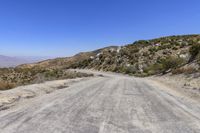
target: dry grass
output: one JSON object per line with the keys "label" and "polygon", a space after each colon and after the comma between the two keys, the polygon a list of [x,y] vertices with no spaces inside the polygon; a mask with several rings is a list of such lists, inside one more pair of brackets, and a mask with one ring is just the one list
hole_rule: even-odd
{"label": "dry grass", "polygon": [[64,79],[70,79],[82,77],[87,77],[92,76],[94,75],[77,72],[73,72],[63,69],[54,69],[46,68],[48,69],[38,67],[34,67],[32,68],[14,68],[0,69],[0,91],[2,90],[6,90],[11,89],[15,87],[20,86],[31,84],[40,83],[47,81],[57,80]]}
{"label": "dry grass", "polygon": [[196,72],[197,72],[199,71],[192,67],[188,67],[186,68],[178,68],[172,71],[172,74],[192,74]]}
{"label": "dry grass", "polygon": [[11,89],[15,87],[15,84],[11,83],[5,82],[0,81],[0,90],[6,90]]}

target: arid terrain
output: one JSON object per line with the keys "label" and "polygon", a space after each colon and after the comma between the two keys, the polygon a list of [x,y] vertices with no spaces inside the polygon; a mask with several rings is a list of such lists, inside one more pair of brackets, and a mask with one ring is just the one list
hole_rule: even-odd
{"label": "arid terrain", "polygon": [[0,0],[0,133],[200,133],[200,0],[103,0]]}
{"label": "arid terrain", "polygon": [[[148,133],[189,133],[200,132],[200,107],[199,102],[192,99],[170,88],[167,86],[145,78],[136,78],[120,74],[97,72],[93,72],[96,76],[91,78],[75,80],[67,82],[68,81],[55,81],[39,85],[34,85],[34,87],[24,87],[29,89],[31,93],[38,92],[37,97],[34,97],[16,102],[16,105],[5,110],[0,110],[0,124],[1,132],[6,133],[38,133],[51,132],[90,133],[129,133],[133,132]],[[55,92],[47,94],[40,94],[40,92],[48,91],[48,88],[59,88],[60,85],[63,86],[63,84],[68,86],[57,90]],[[37,88],[37,92],[33,90]],[[15,92],[14,89],[11,91]]]}
{"label": "arid terrain", "polygon": [[134,132],[141,133],[200,133],[200,35],[185,35],[183,36],[173,36],[165,37],[149,40],[142,40],[129,44],[121,46],[112,46],[88,52],[80,53],[74,56],[54,59],[42,61],[37,63],[21,65],[13,68],[0,68],[0,128],[3,133],[37,133],[50,132],[55,133],[59,132],[80,133],[130,133]]}

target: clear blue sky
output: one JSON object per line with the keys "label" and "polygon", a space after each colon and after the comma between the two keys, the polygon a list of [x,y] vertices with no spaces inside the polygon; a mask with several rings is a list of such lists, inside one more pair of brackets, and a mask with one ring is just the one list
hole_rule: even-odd
{"label": "clear blue sky", "polygon": [[200,0],[0,0],[0,54],[15,56],[23,55],[26,56],[69,56],[81,51],[86,51],[111,45],[118,45],[131,43],[136,40],[153,38],[167,35],[186,34],[200,34]]}

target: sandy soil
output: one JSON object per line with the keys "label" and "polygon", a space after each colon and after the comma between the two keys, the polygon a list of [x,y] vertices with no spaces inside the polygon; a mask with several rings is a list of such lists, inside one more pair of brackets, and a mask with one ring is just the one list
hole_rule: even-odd
{"label": "sandy soil", "polygon": [[41,96],[54,92],[54,91],[66,88],[75,83],[84,80],[88,79],[89,77],[85,78],[83,78],[71,79],[62,80],[48,81],[43,83],[30,85],[23,86],[17,87],[13,89],[10,90],[0,91],[0,111],[3,110],[8,109],[13,106],[20,102],[20,103],[25,100]]}
{"label": "sandy soil", "polygon": [[168,88],[172,88],[170,89],[177,92],[177,93],[181,93],[182,95],[192,99],[200,101],[200,78],[198,74],[194,75],[189,75],[191,76],[185,75],[181,75],[183,74],[178,75],[174,75],[168,74],[169,75],[159,76],[154,76],[147,78],[150,79],[152,81],[156,81],[158,83],[168,86]]}

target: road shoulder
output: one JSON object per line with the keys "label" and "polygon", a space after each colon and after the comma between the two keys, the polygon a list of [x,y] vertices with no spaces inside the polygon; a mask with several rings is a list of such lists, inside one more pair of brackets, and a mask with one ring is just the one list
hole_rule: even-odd
{"label": "road shoulder", "polygon": [[[188,80],[181,76],[172,76],[166,75],[168,76],[154,76],[146,78],[146,80],[151,84],[153,84],[158,87],[156,88],[162,89],[173,95],[186,99],[198,102],[200,102],[200,90],[196,89],[195,87],[189,88],[186,85]],[[196,82],[198,82],[197,80]]]}

